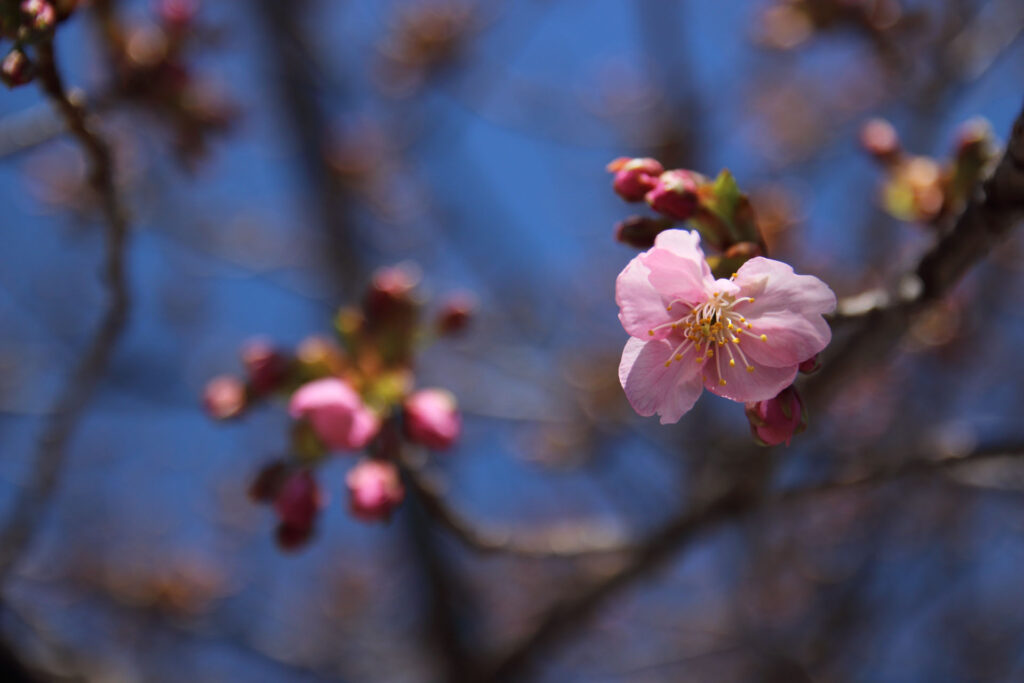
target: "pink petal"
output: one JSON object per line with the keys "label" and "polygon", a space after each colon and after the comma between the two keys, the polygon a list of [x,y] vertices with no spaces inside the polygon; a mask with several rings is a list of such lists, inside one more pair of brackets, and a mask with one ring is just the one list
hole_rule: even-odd
{"label": "pink petal", "polygon": [[755,257],[743,264],[737,272],[735,282],[739,287],[743,296],[755,297],[755,302],[745,306],[741,312],[750,320],[764,314],[785,312],[808,317],[828,313],[835,309],[836,297],[830,288],[818,278],[810,275],[797,275],[789,265],[782,262],[762,257]]}
{"label": "pink petal", "polygon": [[[662,297],[649,281],[650,270],[642,263],[642,255],[632,259],[616,280],[616,302],[620,308],[619,318],[624,328],[631,336],[646,340],[663,338],[671,332],[668,326],[656,329],[671,319],[666,309],[666,304]],[[654,329],[654,336],[648,333]]]}
{"label": "pink petal", "polygon": [[655,240],[655,248],[667,250],[676,256],[688,261],[699,264],[701,268],[701,277],[708,280],[712,277],[710,267],[707,263],[704,253],[700,247],[700,237],[698,232],[678,229],[664,231],[658,234]]}
{"label": "pink petal", "polygon": [[815,276],[796,275],[788,264],[757,256],[747,262],[738,270],[735,282],[739,287],[741,296],[753,297],[755,302],[738,305],[736,310],[747,318],[752,327],[749,331],[756,336],[765,335],[767,340],[761,344],[754,338],[744,336],[743,351],[760,364],[773,367],[784,367],[804,361],[824,349],[831,340],[831,330],[821,315],[833,311],[837,300],[831,289]]}
{"label": "pink petal", "polygon": [[675,346],[666,340],[644,342],[633,337],[626,342],[619,369],[619,378],[628,399],[637,413],[643,416],[660,415],[662,424],[676,423],[693,406],[701,392],[700,365],[694,362],[694,354],[692,347],[688,348],[682,361],[673,361],[667,368],[666,364]]}
{"label": "pink petal", "polygon": [[364,408],[355,413],[348,437],[351,448],[358,449],[367,445],[376,435],[380,427],[380,420],[374,412],[368,409]]}
{"label": "pink petal", "polygon": [[748,319],[752,326],[748,331],[755,336],[766,335],[764,340],[744,335],[741,344],[742,351],[749,357],[760,364],[772,367],[785,367],[802,362],[815,355],[827,346],[831,339],[831,331],[828,325],[820,315],[807,317],[781,312],[763,315],[755,319]]}
{"label": "pink petal", "polygon": [[[730,366],[727,352],[721,357],[705,362],[703,374],[705,387],[710,391],[722,397],[741,402],[750,402],[766,400],[774,397],[793,382],[799,367],[795,364],[787,367],[768,367],[753,363],[754,371],[748,371],[743,363],[738,358],[735,366]],[[721,385],[723,378],[726,383]],[[715,350],[717,355],[721,350]]]}
{"label": "pink petal", "polygon": [[642,261],[650,270],[650,283],[662,296],[666,304],[675,300],[680,300],[690,303],[697,303],[705,300],[714,281],[709,266],[699,245],[700,238],[697,232],[674,229],[664,231],[658,234],[653,248],[641,256]]}

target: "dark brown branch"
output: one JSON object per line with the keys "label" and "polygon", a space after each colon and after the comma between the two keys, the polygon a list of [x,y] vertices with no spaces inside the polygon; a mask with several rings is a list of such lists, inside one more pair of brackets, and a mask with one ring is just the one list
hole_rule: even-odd
{"label": "dark brown branch", "polygon": [[66,458],[68,444],[88,403],[108,365],[115,346],[125,327],[130,307],[130,300],[125,269],[125,256],[128,228],[126,214],[116,191],[111,148],[92,124],[83,106],[69,95],[57,67],[54,45],[50,40],[38,45],[37,63],[39,84],[53,104],[67,129],[84,150],[89,164],[89,183],[99,200],[105,224],[105,253],[102,273],[106,288],[106,307],[91,341],[79,359],[47,418],[38,442],[28,483],[20,490],[13,503],[11,515],[0,530],[0,584],[6,578],[16,561],[31,544],[42,510],[55,489]]}

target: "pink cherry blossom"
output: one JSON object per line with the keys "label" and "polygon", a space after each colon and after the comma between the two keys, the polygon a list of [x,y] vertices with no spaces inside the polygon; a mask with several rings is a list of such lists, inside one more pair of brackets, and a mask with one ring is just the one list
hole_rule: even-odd
{"label": "pink cherry blossom", "polygon": [[404,402],[406,436],[412,441],[437,450],[449,448],[458,437],[461,431],[461,421],[455,398],[450,392],[442,389],[424,389],[413,393]]}
{"label": "pink cherry blossom", "polygon": [[617,278],[616,291],[620,322],[631,337],[626,343],[619,369],[620,381],[632,406],[641,416],[660,415],[662,424],[675,423],[694,405],[703,388],[737,402],[754,402],[770,399],[792,383],[800,364],[822,350],[831,340],[831,330],[822,315],[833,310],[836,302],[834,292],[816,276],[796,275],[788,264],[762,257],[750,258],[730,279],[714,279],[699,244],[699,235],[694,231],[668,230],[658,235],[653,248],[635,257]]}
{"label": "pink cherry blossom", "polygon": [[380,418],[365,405],[354,389],[345,381],[333,376],[308,383],[298,389],[292,396],[289,408],[292,418],[308,420],[317,436],[330,448],[346,450],[355,450],[363,447],[379,432]]}
{"label": "pink cherry blossom", "polygon": [[404,499],[405,492],[396,467],[393,463],[374,460],[364,460],[355,466],[346,476],[346,485],[349,491],[351,512],[356,517],[365,521],[385,521],[390,518],[392,512]]}

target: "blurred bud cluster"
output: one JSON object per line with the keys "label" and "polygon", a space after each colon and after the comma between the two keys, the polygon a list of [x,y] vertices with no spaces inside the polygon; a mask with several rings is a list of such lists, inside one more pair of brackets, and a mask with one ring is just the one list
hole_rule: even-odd
{"label": "blurred bud cluster", "polygon": [[428,2],[418,2],[400,6],[391,23],[390,30],[378,46],[380,56],[379,83],[395,95],[408,95],[420,87],[431,75],[440,71],[455,61],[468,37],[477,29],[477,20],[473,5],[465,0],[432,0]]}
{"label": "blurred bud cluster", "polygon": [[759,42],[775,49],[792,49],[812,38],[815,34],[844,29],[859,31],[878,41],[909,18],[898,0],[778,0],[764,10],[760,18],[758,36]]}
{"label": "blurred bud cluster", "polygon": [[343,307],[334,318],[335,337],[310,337],[289,353],[262,339],[249,341],[240,351],[245,374],[242,378],[225,375],[211,379],[205,389],[203,400],[208,415],[219,420],[236,418],[263,401],[274,398],[286,399],[292,420],[289,457],[264,465],[249,489],[252,499],[273,505],[279,519],[277,537],[282,548],[297,548],[310,538],[326,498],[316,481],[315,470],[333,452],[364,452],[366,456],[352,467],[346,479],[350,512],[363,521],[387,521],[405,497],[398,465],[403,447],[410,445],[436,450],[448,450],[461,434],[461,419],[454,395],[441,388],[415,389],[414,361],[416,353],[426,342],[464,330],[476,306],[467,294],[455,294],[442,304],[431,319],[424,321],[425,303],[417,293],[419,271],[405,264],[377,270],[360,306]]}
{"label": "blurred bud cluster", "polygon": [[16,87],[30,82],[36,73],[28,52],[28,47],[41,40],[49,39],[58,23],[66,18],[74,9],[77,3],[75,0],[52,1],[48,0],[0,0],[0,37],[13,43],[0,64],[0,78],[9,87]]}
{"label": "blurred bud cluster", "polygon": [[913,155],[903,150],[896,129],[887,121],[878,118],[867,122],[861,129],[861,145],[882,167],[885,174],[881,194],[882,205],[886,212],[900,220],[925,224],[939,229],[963,210],[972,193],[996,161],[999,147],[995,141],[989,122],[976,117],[961,125],[950,159],[943,163],[931,157]]}
{"label": "blurred bud cluster", "polygon": [[160,0],[156,5],[154,20],[124,27],[109,18],[105,21],[105,30],[114,70],[113,97],[134,104],[164,123],[172,133],[176,154],[181,162],[191,169],[206,154],[211,136],[226,132],[236,121],[238,114],[236,106],[216,87],[197,76],[186,60],[196,48],[216,41],[217,31],[198,20],[199,0]]}

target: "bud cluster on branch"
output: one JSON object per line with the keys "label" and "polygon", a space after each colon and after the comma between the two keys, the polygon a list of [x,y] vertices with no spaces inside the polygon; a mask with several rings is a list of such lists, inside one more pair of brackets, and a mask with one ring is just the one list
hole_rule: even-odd
{"label": "bud cluster on branch", "polygon": [[440,451],[450,448],[461,434],[461,420],[454,395],[442,388],[415,389],[414,359],[418,349],[438,336],[457,333],[468,324],[474,307],[467,295],[456,295],[442,305],[431,322],[423,322],[424,303],[416,292],[418,272],[410,266],[403,265],[377,270],[360,307],[343,307],[334,318],[335,337],[309,337],[290,354],[261,339],[250,341],[241,350],[244,378],[223,375],[210,380],[203,395],[207,414],[221,421],[238,417],[257,404],[276,397],[286,400],[292,422],[289,456],[263,466],[249,490],[253,500],[272,504],[279,519],[277,538],[283,549],[296,548],[310,539],[325,498],[314,473],[332,453],[364,452],[367,456],[355,464],[346,477],[350,513],[362,521],[387,521],[406,494],[398,467],[403,447],[412,446]]}

